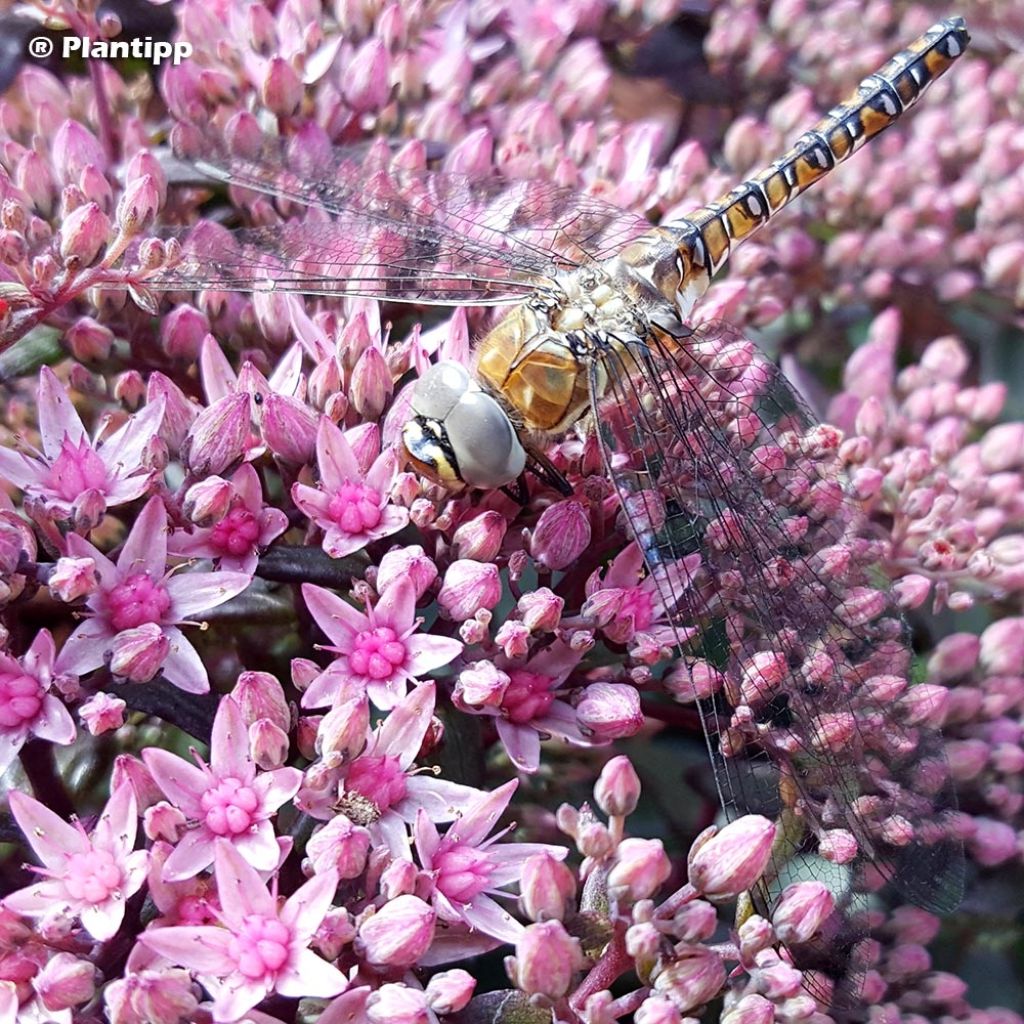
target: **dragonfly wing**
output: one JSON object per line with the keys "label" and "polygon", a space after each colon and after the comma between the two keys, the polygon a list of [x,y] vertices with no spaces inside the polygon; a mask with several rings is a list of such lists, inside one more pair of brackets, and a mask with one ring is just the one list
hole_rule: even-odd
{"label": "dragonfly wing", "polygon": [[[592,365],[592,387],[605,461],[628,521],[681,643],[676,685],[690,688],[701,715],[722,805],[730,816],[764,810],[764,774],[771,773],[790,817],[802,822],[801,856],[833,843],[844,831],[856,838],[861,885],[889,881],[910,901],[939,913],[955,909],[963,895],[963,846],[955,834],[955,799],[936,719],[941,717],[940,692],[909,684],[910,655],[905,626],[880,567],[886,542],[873,534],[849,488],[834,429],[818,424],[778,369],[752,344],[724,325],[714,323],[678,339],[654,331],[644,344],[626,341],[608,345]],[[782,884],[769,883],[763,895],[767,912]]]}

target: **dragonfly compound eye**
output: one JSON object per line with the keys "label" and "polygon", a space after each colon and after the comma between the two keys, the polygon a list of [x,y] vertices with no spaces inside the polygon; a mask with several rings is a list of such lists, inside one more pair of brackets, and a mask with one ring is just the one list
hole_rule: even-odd
{"label": "dragonfly compound eye", "polygon": [[454,490],[463,486],[486,489],[498,487],[516,480],[524,469],[526,457],[511,421],[500,403],[481,388],[460,364],[442,362],[431,368],[414,384],[411,404],[413,416],[403,427],[402,441],[411,460],[425,476]]}

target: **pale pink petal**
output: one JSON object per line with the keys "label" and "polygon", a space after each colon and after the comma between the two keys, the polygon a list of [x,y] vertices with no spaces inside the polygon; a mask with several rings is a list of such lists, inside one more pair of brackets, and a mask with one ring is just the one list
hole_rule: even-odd
{"label": "pale pink petal", "polygon": [[304,945],[318,928],[331,905],[338,883],[338,878],[336,872],[329,870],[317,874],[302,885],[285,903],[280,912],[280,920],[292,929],[295,942],[300,945]]}
{"label": "pale pink petal", "polygon": [[370,700],[378,709],[387,710],[394,708],[405,695],[409,678],[406,673],[400,672],[385,680],[366,680],[366,693]]}
{"label": "pale pink petal", "polygon": [[325,415],[320,422],[317,435],[317,457],[322,489],[331,494],[339,489],[348,481],[362,481],[362,476],[356,458],[342,431]]}
{"label": "pale pink petal", "polygon": [[275,901],[254,868],[248,863],[229,841],[221,839],[216,843],[215,856],[215,874],[217,882],[217,888],[226,924],[233,925],[240,923],[247,915],[256,914],[271,917],[277,917]]}
{"label": "pale pink petal", "polygon": [[280,854],[273,827],[269,820],[264,820],[255,824],[251,830],[234,837],[232,844],[248,863],[258,871],[273,871],[278,865]]}
{"label": "pale pink petal", "polygon": [[138,823],[138,810],[134,789],[130,782],[124,781],[114,790],[106,804],[93,831],[92,840],[94,846],[104,848],[121,858],[127,855],[134,847]]}
{"label": "pale pink petal", "polygon": [[35,636],[22,659],[25,667],[32,673],[38,673],[48,670],[54,659],[56,650],[54,640],[49,630],[43,628]]}
{"label": "pale pink petal", "polygon": [[214,926],[174,926],[147,930],[139,936],[139,941],[174,963],[213,977],[228,975],[234,968],[234,961],[226,953],[233,936],[228,929]]}
{"label": "pale pink petal", "polygon": [[459,842],[475,846],[491,832],[506,809],[518,785],[518,780],[513,779],[491,792],[487,793],[471,807],[465,815],[459,819],[446,836],[446,840],[453,833],[457,834]]}
{"label": "pale pink petal", "polygon": [[48,477],[49,471],[46,464],[23,453],[7,447],[0,447],[0,477],[22,490],[35,484],[43,484]]}
{"label": "pale pink petal", "polygon": [[117,561],[118,570],[123,576],[146,572],[155,580],[161,579],[166,571],[167,541],[167,515],[162,499],[157,495],[147,502],[128,535]]}
{"label": "pale pink petal", "polygon": [[262,811],[267,814],[277,811],[279,807],[294,797],[302,783],[303,773],[298,768],[284,767],[279,769],[263,772],[256,777],[251,786],[260,798]]}
{"label": "pale pink petal", "polygon": [[412,626],[415,614],[416,596],[412,581],[404,575],[387,587],[374,607],[372,617],[375,624],[391,626],[397,632],[402,633]]}
{"label": "pale pink petal", "polygon": [[62,904],[72,908],[67,903],[67,896],[63,884],[56,881],[44,880],[33,883],[6,896],[0,903],[11,911],[23,916],[33,916],[50,912]]}
{"label": "pale pink petal", "polygon": [[575,650],[565,643],[556,642],[529,660],[527,667],[530,672],[554,678],[552,689],[556,688],[579,664],[584,654],[583,650]]}
{"label": "pale pink petal", "polygon": [[99,941],[105,941],[113,937],[117,932],[124,918],[125,905],[123,900],[111,898],[99,904],[80,904],[80,919],[85,930],[94,938]]}
{"label": "pale pink petal", "polygon": [[497,733],[510,759],[520,770],[531,774],[536,772],[539,766],[541,747],[539,735],[535,729],[527,725],[520,725],[499,717],[496,720]]}
{"label": "pale pink petal", "polygon": [[291,497],[296,506],[308,517],[314,520],[322,526],[330,522],[329,511],[330,499],[328,495],[316,488],[297,482],[291,488]]}
{"label": "pale pink petal", "polygon": [[463,651],[463,643],[454,638],[439,637],[425,634],[419,634],[410,637],[405,641],[408,654],[405,669],[413,676],[417,676],[448,664]]}
{"label": "pale pink petal", "polygon": [[[395,858],[408,859],[408,830],[401,817],[392,810],[384,813],[378,821],[368,826],[371,837],[376,846],[385,846]],[[416,809],[412,808],[411,816],[407,820],[411,821],[415,820]]]}
{"label": "pale pink petal", "polygon": [[380,454],[370,468],[366,475],[366,484],[383,495],[387,493],[391,486],[397,473],[398,461],[394,449],[388,449]]}
{"label": "pale pink petal", "polygon": [[214,856],[214,840],[205,826],[187,830],[166,860],[162,869],[162,877],[165,882],[185,881],[194,877],[212,864]]}
{"label": "pale pink petal", "polygon": [[170,611],[174,615],[169,621],[180,621],[199,616],[203,613],[219,606],[245,590],[253,580],[250,575],[238,572],[219,571],[215,572],[195,572],[179,573],[167,581],[165,587],[173,602]]}
{"label": "pale pink petal", "polygon": [[141,755],[154,780],[170,802],[176,806],[190,819],[199,819],[205,815],[199,799],[213,783],[209,774],[197,766],[162,748],[151,747],[143,750]]}
{"label": "pale pink petal", "polygon": [[0,731],[0,775],[2,775],[10,765],[28,738],[28,733],[24,727],[15,731]]}
{"label": "pale pink petal", "polygon": [[516,943],[524,930],[524,926],[493,900],[482,893],[475,897],[470,905],[464,908],[464,917],[468,924],[475,929],[507,942]]}
{"label": "pale pink petal", "polygon": [[56,871],[63,871],[68,855],[91,852],[92,845],[88,838],[77,828],[65,821],[43,803],[19,791],[13,790],[9,793],[9,804],[10,810],[28,842],[44,866]]}
{"label": "pale pink petal", "polygon": [[59,673],[70,673],[81,675],[101,666],[114,634],[103,620],[92,618],[82,622],[64,643],[55,663],[55,671]]}
{"label": "pale pink petal", "polygon": [[153,401],[129,418],[125,424],[102,443],[98,450],[99,455],[113,476],[120,476],[125,467],[141,467],[144,446],[159,429],[163,418],[166,400],[164,395],[160,395]]}
{"label": "pale pink petal", "polygon": [[464,813],[474,800],[479,798],[481,791],[473,787],[422,774],[408,776],[406,780],[406,796],[392,807],[394,812],[407,822],[414,822],[418,808],[422,808],[434,822],[445,822],[454,820],[460,814]]}
{"label": "pale pink petal", "polygon": [[415,844],[424,870],[431,870],[433,857],[439,846],[441,841],[439,832],[433,824],[426,812],[420,809],[417,813],[413,828]]}
{"label": "pale pink petal", "polygon": [[302,708],[315,708],[327,706],[339,700],[341,695],[351,683],[353,678],[348,672],[346,664],[336,662],[318,676],[314,680],[302,695],[301,704]]}
{"label": "pale pink petal", "polygon": [[590,745],[590,742],[580,729],[578,717],[574,709],[564,701],[556,700],[549,707],[545,713],[534,720],[531,724],[540,731],[549,733],[573,742]]}
{"label": "pale pink petal", "polygon": [[361,550],[368,544],[371,539],[368,531],[352,534],[344,531],[332,524],[328,525],[319,523],[325,532],[322,547],[326,554],[335,559],[342,558]]}
{"label": "pale pink petal", "polygon": [[419,966],[428,967],[464,960],[490,951],[502,945],[502,941],[482,932],[471,932],[453,928],[446,931],[438,931],[428,950],[417,962]]}
{"label": "pale pink petal", "polygon": [[150,485],[154,475],[151,470],[144,470],[123,478],[117,478],[105,488],[107,505],[111,507],[127,503],[143,494]]}
{"label": "pale pink petal", "polygon": [[75,445],[87,437],[83,424],[67,392],[54,372],[44,365],[40,371],[38,394],[38,420],[43,450],[49,460],[53,461],[59,456],[65,436]]}
{"label": "pale pink petal", "polygon": [[[293,395],[297,392],[301,378],[303,355],[302,345],[296,341],[278,360],[268,382],[273,391],[286,395]],[[290,303],[295,301],[295,296],[287,296],[286,300]]]}
{"label": "pale pink petal", "polygon": [[258,475],[255,470],[249,463],[244,463],[231,477],[231,485],[243,504],[250,512],[258,513],[262,505],[262,487]]}
{"label": "pale pink petal", "polygon": [[397,757],[402,768],[408,768],[413,762],[419,750],[434,710],[436,690],[433,683],[428,682],[416,688],[387,716],[370,745],[373,754],[389,754]]}
{"label": "pale pink petal", "polygon": [[272,976],[267,976],[261,979],[249,980],[239,973],[235,973],[216,989],[214,1004],[215,1019],[219,1021],[235,1021],[263,1000],[272,988]]}
{"label": "pale pink petal", "polygon": [[200,354],[200,374],[203,385],[204,393],[208,406],[234,392],[237,384],[237,376],[220,346],[212,335],[207,335],[202,342]]}
{"label": "pale pink petal", "polygon": [[39,717],[32,724],[32,731],[38,738],[61,745],[71,744],[77,734],[73,718],[59,698],[51,694],[46,694],[43,699],[43,703]]}
{"label": "pale pink petal", "polygon": [[[289,523],[287,515],[279,509],[273,508],[265,508],[259,514],[259,535],[257,539],[259,547],[265,547],[288,529]],[[222,559],[222,566],[226,563]]]}
{"label": "pale pink petal", "polygon": [[167,680],[185,692],[201,694],[209,691],[209,680],[205,666],[194,647],[176,626],[163,626],[163,632],[170,642],[170,651],[162,666],[161,672]]}
{"label": "pale pink petal", "polygon": [[[76,534],[70,534],[67,538],[67,552],[69,556],[93,559],[99,580],[101,590],[109,590],[120,582],[120,577],[116,564],[82,537]],[[103,602],[98,594],[88,602],[94,609]]]}
{"label": "pale pink petal", "polygon": [[295,998],[309,997],[318,998],[327,998],[340,994],[348,985],[348,979],[340,970],[308,949],[301,949],[292,962],[278,974],[275,986],[276,991],[283,996]]}
{"label": "pale pink petal", "polygon": [[307,583],[302,585],[302,595],[307,608],[317,623],[333,644],[345,651],[351,649],[356,634],[371,627],[365,615],[333,593],[319,586]]}
{"label": "pale pink petal", "polygon": [[219,777],[232,776],[247,784],[252,782],[256,774],[256,767],[249,754],[248,731],[238,703],[231,696],[221,697],[211,731],[210,754],[210,765],[214,775]]}

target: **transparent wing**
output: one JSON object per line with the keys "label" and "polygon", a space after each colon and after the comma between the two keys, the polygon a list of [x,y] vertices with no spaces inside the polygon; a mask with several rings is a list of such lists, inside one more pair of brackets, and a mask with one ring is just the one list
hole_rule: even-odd
{"label": "transparent wing", "polygon": [[[592,364],[592,391],[607,469],[680,640],[682,678],[688,679],[704,727],[722,804],[729,816],[781,808],[784,819],[798,826],[789,850],[781,850],[759,900],[768,914],[785,881],[786,861],[798,857],[807,871],[834,883],[834,866],[816,854],[849,835],[856,841],[857,886],[870,888],[888,880],[911,902],[940,913],[955,909],[963,895],[963,847],[955,832],[955,798],[936,720],[941,716],[941,693],[909,683],[910,659],[906,628],[878,566],[886,552],[850,496],[833,429],[819,425],[775,366],[753,344],[722,324],[712,324],[678,340],[656,331],[645,344],[610,344]],[[857,935],[847,928],[846,955]]]}
{"label": "transparent wing", "polygon": [[648,222],[589,195],[545,181],[512,181],[496,177],[478,179],[426,170],[409,171],[393,167],[387,147],[330,148],[318,137],[307,135],[285,139],[261,135],[229,150],[221,140],[192,126],[178,126],[175,151],[208,176],[310,208],[307,218],[220,238],[211,253],[209,237],[186,238],[184,260],[146,280],[150,287],[169,289],[229,288],[246,291],[272,287],[318,294],[356,294],[399,301],[490,304],[516,301],[544,286],[560,271],[610,255],[650,228]]}

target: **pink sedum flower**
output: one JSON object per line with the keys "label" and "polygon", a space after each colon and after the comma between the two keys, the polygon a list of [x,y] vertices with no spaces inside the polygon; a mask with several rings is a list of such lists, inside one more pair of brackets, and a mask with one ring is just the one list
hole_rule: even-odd
{"label": "pink sedum flower", "polygon": [[93,491],[101,497],[103,507],[115,507],[135,499],[146,491],[154,476],[154,470],[143,462],[146,448],[159,431],[164,411],[164,399],[160,398],[147,405],[104,441],[90,441],[83,424],[60,380],[47,366],[40,371],[38,418],[42,449],[33,456],[0,446],[0,476],[23,490],[26,496],[42,500],[48,510],[62,518],[68,518],[82,496]]}
{"label": "pink sedum flower", "polygon": [[191,533],[181,530],[174,531],[167,541],[170,553],[178,556],[216,559],[219,569],[251,574],[255,572],[260,551],[287,530],[288,522],[285,512],[264,505],[261,483],[255,469],[246,462],[233,475],[230,482],[233,495],[226,513],[214,526],[194,528]]}
{"label": "pink sedum flower", "polygon": [[0,774],[4,773],[30,736],[62,745],[70,744],[74,740],[76,732],[72,717],[60,699],[49,691],[53,680],[55,648],[49,631],[41,630],[20,660],[0,650]]}
{"label": "pink sedum flower", "polygon": [[359,550],[371,542],[395,533],[408,523],[408,511],[389,503],[388,495],[397,474],[398,463],[394,452],[390,449],[381,453],[364,474],[348,439],[334,423],[323,417],[317,435],[317,458],[320,480],[316,488],[297,482],[292,489],[292,497],[297,507],[324,531],[323,550],[332,557],[339,558]]}
{"label": "pink sedum flower", "polygon": [[59,915],[80,918],[83,927],[95,940],[104,941],[113,937],[122,923],[126,900],[140,889],[145,878],[148,854],[145,850],[134,851],[137,826],[137,806],[132,786],[123,782],[112,793],[90,835],[79,822],[69,824],[40,802],[19,791],[12,791],[9,796],[11,811],[30,845],[44,866],[31,869],[41,876],[41,880],[11,894],[3,900],[3,906],[16,913],[30,917]]}
{"label": "pink sedum flower", "polygon": [[442,836],[423,810],[418,814],[414,831],[416,849],[423,868],[433,879],[432,901],[440,920],[453,924],[457,923],[504,942],[517,942],[524,927],[498,904],[494,898],[506,886],[520,879],[527,858],[545,852],[560,860],[566,856],[566,849],[552,845],[535,843],[497,843],[507,830],[491,836],[491,831],[507,807],[518,785],[518,780],[511,780],[494,791],[481,794]]}
{"label": "pink sedum flower", "polygon": [[240,594],[251,582],[251,574],[240,572],[191,572],[169,575],[166,570],[167,550],[167,515],[160,497],[150,498],[125,540],[116,564],[85,539],[73,534],[67,538],[70,554],[94,559],[101,584],[86,602],[92,613],[65,642],[56,662],[58,671],[82,674],[102,666],[121,632],[149,623],[157,623],[170,645],[162,667],[163,675],[177,687],[191,693],[205,693],[210,689],[207,668],[178,626]]}
{"label": "pink sedum flower", "polygon": [[324,648],[336,655],[335,661],[315,679],[303,695],[302,706],[307,708],[326,707],[354,688],[365,692],[378,708],[391,709],[404,695],[409,682],[415,684],[418,676],[448,664],[462,651],[463,643],[452,638],[413,634],[421,622],[415,618],[415,592],[410,581],[401,578],[386,589],[375,606],[362,613],[329,591],[312,584],[303,584],[302,593],[309,611],[333,644]]}
{"label": "pink sedum flower", "polygon": [[338,878],[332,871],[314,875],[279,907],[275,892],[268,891],[260,876],[231,843],[221,840],[215,848],[215,874],[220,902],[220,926],[176,926],[152,929],[140,936],[140,941],[172,962],[193,970],[198,980],[214,995],[214,1019],[219,1022],[235,1022],[272,992],[290,998],[310,997],[329,998],[344,991],[348,983],[343,973],[308,949],[309,942],[330,908]]}
{"label": "pink sedum flower", "polygon": [[212,729],[210,765],[206,765],[193,749],[198,767],[165,750],[155,747],[144,750],[141,754],[156,783],[170,800],[192,823],[164,865],[163,876],[169,882],[190,878],[214,862],[217,840],[229,842],[256,870],[271,871],[278,865],[280,853],[271,820],[279,807],[295,796],[303,776],[297,768],[286,767],[259,773],[249,751],[248,732],[237,702],[231,697],[221,698]]}

